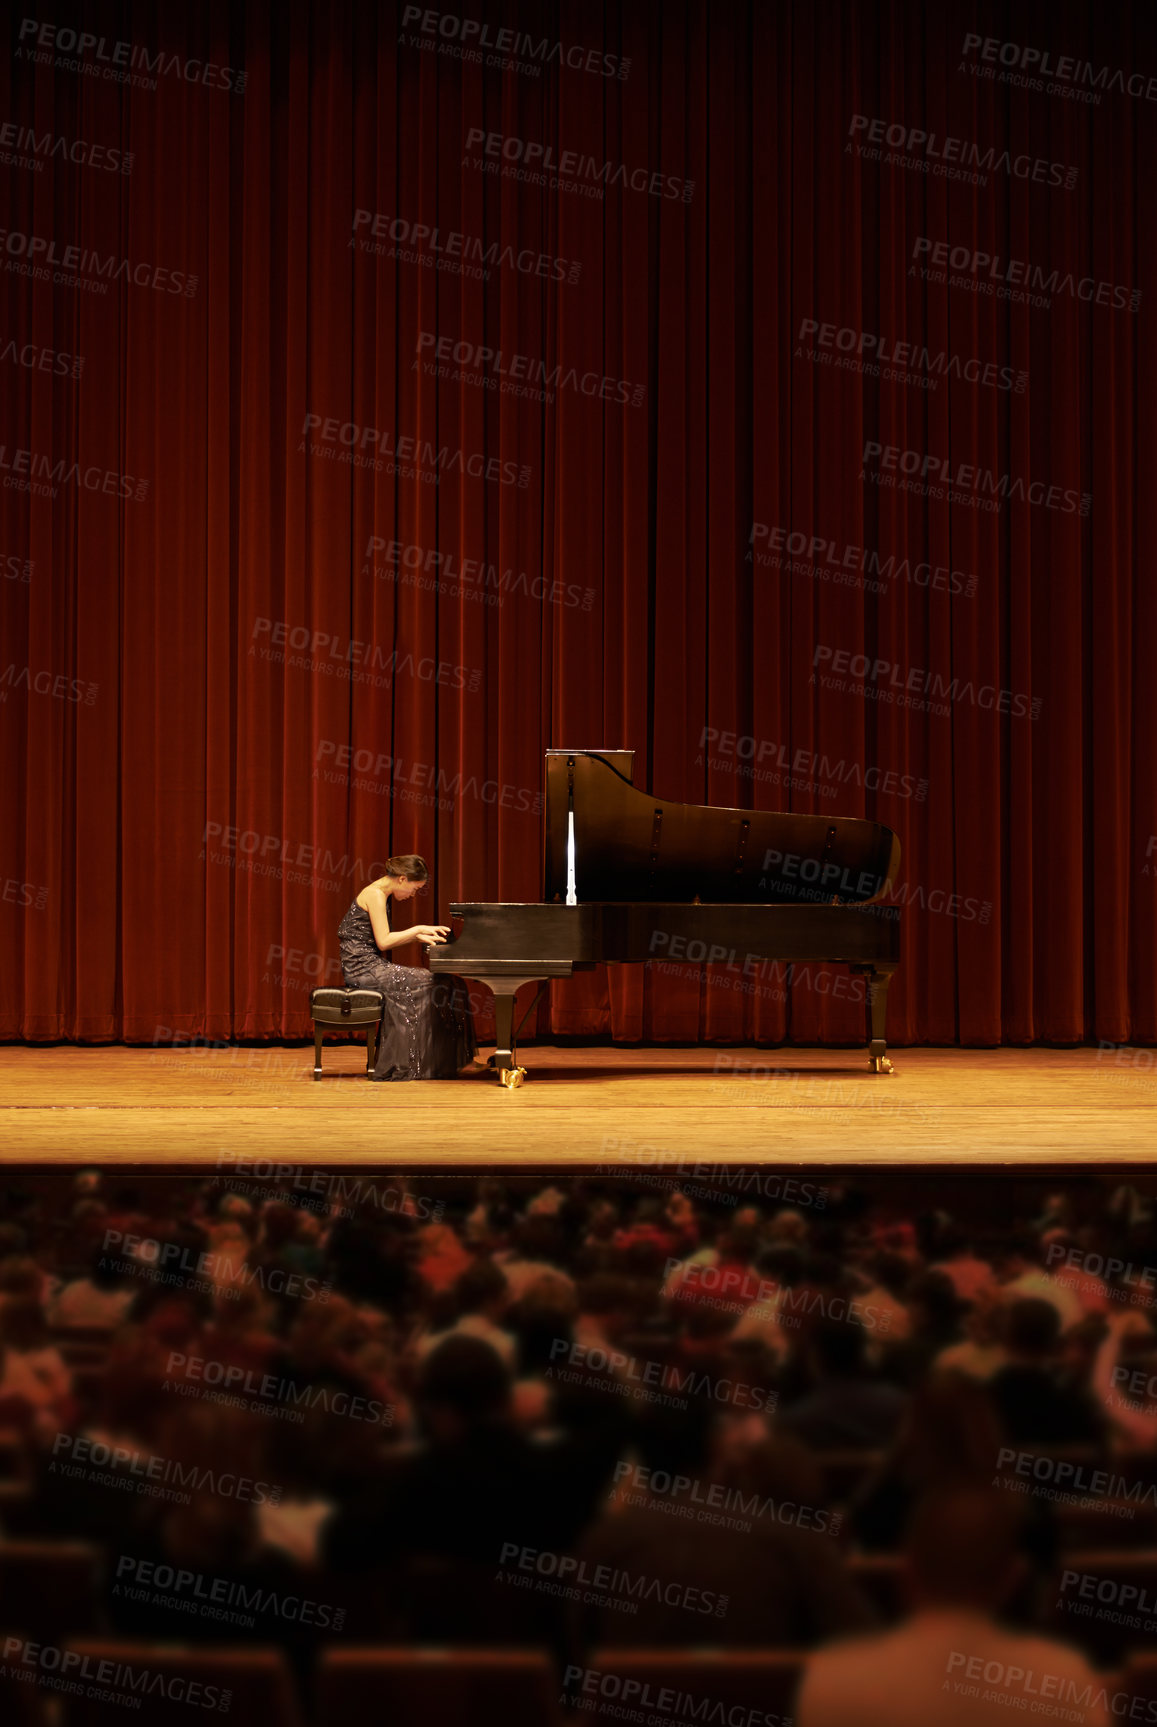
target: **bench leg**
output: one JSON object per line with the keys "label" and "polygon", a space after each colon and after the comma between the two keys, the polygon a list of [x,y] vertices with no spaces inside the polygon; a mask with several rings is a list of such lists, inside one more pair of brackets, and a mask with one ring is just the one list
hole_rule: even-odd
{"label": "bench leg", "polygon": [[367,1055],[366,1070],[367,1078],[372,1078],[377,1056],[380,1021],[372,1024],[367,1028]]}
{"label": "bench leg", "polygon": [[314,1037],[315,1053],[315,1060],[313,1074],[314,1081],[319,1081],[322,1076],[322,1030],[321,1025],[315,1022],[315,1033]]}

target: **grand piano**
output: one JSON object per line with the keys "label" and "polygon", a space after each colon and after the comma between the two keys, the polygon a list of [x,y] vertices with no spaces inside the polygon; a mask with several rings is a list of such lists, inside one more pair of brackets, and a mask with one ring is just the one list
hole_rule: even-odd
{"label": "grand piano", "polygon": [[522,985],[592,970],[599,964],[670,959],[743,965],[749,959],[846,965],[867,980],[868,1064],[875,1074],[891,1074],[885,1035],[887,988],[900,960],[899,906],[883,902],[899,866],[900,842],[890,829],[869,820],[679,804],[657,799],[632,784],[634,751],[574,749],[546,751],[545,873],[543,903],[459,903],[449,908],[457,933],[427,951],[432,973],[451,973],[485,984],[494,994],[497,1048],[492,1063],[499,1081],[512,1089],[526,1077],[518,1063],[514,997]]}

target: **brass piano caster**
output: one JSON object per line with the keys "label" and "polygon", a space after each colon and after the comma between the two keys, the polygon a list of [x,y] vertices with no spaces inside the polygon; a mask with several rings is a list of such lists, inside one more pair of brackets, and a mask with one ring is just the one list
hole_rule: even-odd
{"label": "brass piano caster", "polygon": [[893,1062],[886,1056],[870,1056],[870,1068],[873,1073],[890,1075],[894,1073]]}
{"label": "brass piano caster", "polygon": [[499,1076],[502,1085],[509,1089],[517,1089],[523,1085],[526,1075],[526,1069],[519,1066],[500,1069]]}

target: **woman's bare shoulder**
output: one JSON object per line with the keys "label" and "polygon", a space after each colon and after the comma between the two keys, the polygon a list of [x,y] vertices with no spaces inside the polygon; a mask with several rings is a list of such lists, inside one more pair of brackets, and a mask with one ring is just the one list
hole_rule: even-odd
{"label": "woman's bare shoulder", "polygon": [[372,903],[380,908],[388,905],[386,893],[378,884],[372,883],[361,891],[356,898],[356,903],[363,909],[368,911]]}

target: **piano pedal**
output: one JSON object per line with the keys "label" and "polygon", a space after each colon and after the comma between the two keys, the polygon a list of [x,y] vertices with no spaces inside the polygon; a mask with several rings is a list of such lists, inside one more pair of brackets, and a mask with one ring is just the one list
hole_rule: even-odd
{"label": "piano pedal", "polygon": [[870,1068],[873,1073],[889,1075],[894,1073],[893,1062],[886,1056],[870,1056]]}
{"label": "piano pedal", "polygon": [[519,1066],[500,1069],[499,1076],[501,1083],[508,1089],[515,1089],[521,1087],[525,1081],[527,1069]]}

